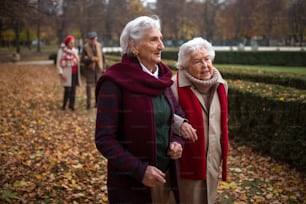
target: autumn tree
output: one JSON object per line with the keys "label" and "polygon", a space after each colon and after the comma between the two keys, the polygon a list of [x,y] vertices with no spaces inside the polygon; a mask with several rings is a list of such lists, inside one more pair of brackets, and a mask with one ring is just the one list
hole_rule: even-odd
{"label": "autumn tree", "polygon": [[285,34],[284,28],[285,29],[284,25],[286,25],[286,15],[284,11],[285,11],[288,0],[268,0],[270,1],[263,0],[259,0],[255,2],[257,3],[254,8],[253,11],[252,15],[254,19],[253,31],[252,35],[255,36],[261,36],[266,40],[267,44],[268,46],[271,39],[281,39]]}
{"label": "autumn tree", "polygon": [[14,1],[8,0],[3,0],[1,4],[0,10],[1,22],[2,23],[1,30],[2,28],[1,33],[2,32],[7,29],[13,29],[15,35],[14,40],[15,38],[16,52],[20,54],[20,33],[22,28],[33,23],[35,19],[34,20],[33,16],[40,16],[40,12],[38,12],[36,5],[36,4],[29,0],[18,0]]}
{"label": "autumn tree", "polygon": [[299,45],[302,46],[303,41],[306,34],[306,1],[304,0],[295,0],[290,6],[290,7],[288,10],[288,26],[291,32],[288,33],[293,40],[294,41],[299,42]]}
{"label": "autumn tree", "polygon": [[157,0],[157,13],[161,19],[162,25],[162,29],[164,36],[164,38],[178,39],[182,36],[179,36],[180,24],[180,19],[182,15],[182,9],[185,5],[185,0],[166,0],[168,1],[161,0]]}
{"label": "autumn tree", "polygon": [[203,30],[202,34],[209,40],[213,40],[213,38],[214,38],[217,26],[216,23],[216,18],[219,10],[224,3],[224,1],[222,0],[206,0],[204,3],[203,8],[204,6],[203,15],[204,22]]}

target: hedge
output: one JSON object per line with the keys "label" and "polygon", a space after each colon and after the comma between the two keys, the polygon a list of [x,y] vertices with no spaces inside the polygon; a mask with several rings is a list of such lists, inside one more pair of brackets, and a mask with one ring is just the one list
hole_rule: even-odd
{"label": "hedge", "polygon": [[226,51],[217,51],[216,54],[215,63],[220,64],[244,64],[261,65],[265,65],[288,66],[306,66],[306,52],[301,51],[297,52],[291,51],[234,51],[230,52]]}
{"label": "hedge", "polygon": [[306,172],[306,91],[297,90],[279,86],[274,87],[264,84],[258,84],[241,81],[229,81],[229,133],[231,138],[238,142],[248,145],[258,151],[268,155],[275,159],[286,162],[297,169]]}
{"label": "hedge", "polygon": [[298,74],[288,73],[282,74],[284,73],[278,73],[263,71],[258,72],[258,71],[245,70],[241,69],[229,68],[224,68],[218,67],[218,68],[222,74],[222,75],[225,79],[238,80],[245,80],[255,82],[260,82],[270,84],[276,84],[288,87],[291,87],[299,89],[306,89],[306,77]]}
{"label": "hedge", "polygon": [[[302,51],[244,51],[216,51],[216,57],[213,63],[220,64],[238,64],[261,65],[266,65],[287,66],[306,66],[306,52]],[[172,60],[177,61],[178,50],[164,50],[162,53],[162,59]],[[108,55],[120,56],[121,52],[107,52]],[[56,61],[56,53],[49,55],[49,59]]]}
{"label": "hedge", "polygon": [[[213,63],[220,64],[239,64],[260,65],[265,65],[288,66],[306,66],[306,51],[216,51],[216,56]],[[162,52],[162,59],[177,60],[178,51],[174,50],[168,51],[167,50]]]}

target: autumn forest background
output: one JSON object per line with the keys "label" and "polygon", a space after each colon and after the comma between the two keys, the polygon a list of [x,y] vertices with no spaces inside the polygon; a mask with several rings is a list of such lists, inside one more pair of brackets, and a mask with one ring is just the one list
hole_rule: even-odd
{"label": "autumn forest background", "polygon": [[104,46],[117,46],[119,37],[124,25],[131,19],[140,15],[150,15],[155,14],[160,17],[162,24],[162,31],[167,46],[175,46],[195,36],[202,36],[217,45],[237,45],[241,43],[245,44],[255,39],[259,45],[270,46],[289,45],[302,46],[305,41],[305,18],[306,4],[305,0],[189,0],[158,0],[154,1],[136,0],[13,0],[2,0],[0,11],[0,46],[6,46],[17,45],[17,52],[21,51],[19,45],[31,46],[32,42],[36,40],[34,48],[41,49],[37,44],[41,43],[46,44],[57,44],[68,34],[72,34],[83,41],[89,31],[96,31]]}
{"label": "autumn forest background", "polygon": [[[163,61],[175,71],[174,66],[179,45],[195,36],[201,36],[212,42],[213,46],[229,50],[216,51],[215,65],[229,84],[229,111],[230,145],[228,167],[228,182],[219,182],[217,200],[217,204],[295,204],[306,203],[306,59],[306,0],[132,0],[2,0],[0,6],[0,203],[57,204],[108,203],[106,183],[107,175],[106,168],[107,160],[95,149],[94,138],[96,109],[86,110],[85,80],[82,76],[83,85],[77,88],[76,111],[61,111],[63,89],[59,83],[54,63],[49,57],[54,57],[60,43],[68,33],[75,36],[77,46],[85,42],[88,31],[97,31],[99,40],[104,45],[107,67],[120,60],[120,54],[117,49],[119,37],[124,25],[130,20],[139,15],[157,15],[161,18],[165,49],[162,54]],[[262,47],[275,50],[269,51],[259,51]],[[242,49],[249,46],[250,50]]]}

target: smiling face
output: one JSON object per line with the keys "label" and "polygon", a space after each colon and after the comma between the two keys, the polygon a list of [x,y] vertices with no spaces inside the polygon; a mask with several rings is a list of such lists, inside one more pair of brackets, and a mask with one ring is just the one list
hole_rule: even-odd
{"label": "smiling face", "polygon": [[213,68],[212,61],[206,49],[202,48],[200,48],[191,54],[189,63],[187,69],[188,72],[195,78],[201,80],[208,80],[212,78],[213,74]]}
{"label": "smiling face", "polygon": [[161,52],[164,48],[164,46],[162,40],[162,36],[161,32],[157,29],[148,29],[145,33],[142,39],[138,42],[132,42],[132,51],[137,57],[140,62],[147,68],[152,72],[155,68],[155,65],[161,61]]}

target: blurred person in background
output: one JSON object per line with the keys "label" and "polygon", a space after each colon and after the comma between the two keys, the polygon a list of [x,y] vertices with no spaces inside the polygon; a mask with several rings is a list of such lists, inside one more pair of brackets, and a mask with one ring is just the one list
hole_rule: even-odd
{"label": "blurred person in background", "polygon": [[78,50],[74,47],[75,45],[75,39],[72,35],[68,35],[64,40],[64,41],[61,45],[60,49],[58,50],[56,67],[58,73],[60,77],[60,82],[61,84],[64,88],[64,95],[63,99],[62,110],[65,110],[68,100],[69,102],[69,109],[73,111],[74,111],[75,107],[75,103],[76,87],[77,86],[81,85],[80,68],[79,58],[78,54]]}
{"label": "blurred person in background", "polygon": [[86,108],[89,109],[93,106],[91,106],[92,100],[92,93],[96,85],[96,83],[104,71],[103,58],[103,52],[101,44],[97,41],[97,33],[95,32],[89,32],[88,35],[88,40],[86,44],[85,44],[83,48],[81,57],[81,61],[84,65],[84,73],[86,80],[86,91],[87,101]]}

